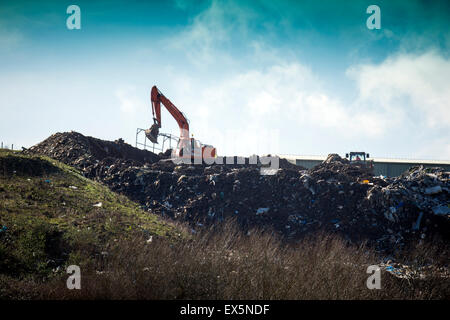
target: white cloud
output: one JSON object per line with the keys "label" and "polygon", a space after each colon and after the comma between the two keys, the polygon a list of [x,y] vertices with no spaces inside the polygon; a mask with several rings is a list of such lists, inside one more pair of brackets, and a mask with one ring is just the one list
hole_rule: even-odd
{"label": "white cloud", "polygon": [[[191,128],[205,135],[208,140],[216,129],[224,127],[228,130],[242,133],[231,138],[220,138],[220,132],[214,137],[215,141],[222,141],[226,144],[247,145],[240,151],[246,151],[258,135],[252,133],[279,128],[281,136],[315,136],[323,145],[323,149],[330,149],[336,145],[357,145],[378,150],[380,154],[387,153],[394,154],[405,152],[418,156],[429,153],[440,159],[444,154],[438,150],[445,147],[441,142],[437,143],[436,137],[441,137],[445,141],[450,139],[446,131],[450,125],[450,82],[448,78],[450,71],[450,61],[434,51],[418,54],[398,53],[377,64],[368,63],[349,67],[346,75],[354,80],[356,94],[353,100],[346,98],[339,92],[328,91],[322,82],[322,78],[296,57],[292,52],[275,47],[267,42],[270,37],[256,38],[248,36],[252,24],[262,22],[261,17],[254,12],[244,10],[232,2],[212,1],[210,6],[194,18],[189,26],[174,37],[169,37],[169,45],[174,43],[199,70],[219,65],[224,66],[225,74],[213,75],[214,82],[199,81],[193,76],[173,72],[174,81],[181,86],[175,90],[175,96],[192,120]],[[240,49],[239,56],[226,50],[231,43]],[[393,37],[391,30],[385,30],[384,37]],[[250,65],[244,66],[241,61],[250,61]],[[333,78],[339,82],[339,75]],[[404,149],[398,151],[401,145]]]}
{"label": "white cloud", "polygon": [[[174,36],[167,39],[165,45],[181,51],[185,54],[192,63],[198,67],[206,66],[215,63],[219,60],[232,62],[230,57],[226,54],[221,46],[226,45],[234,41],[237,36],[242,36],[248,33],[248,24],[253,18],[255,14],[233,2],[225,2],[213,0],[210,6],[195,17],[190,25]],[[178,6],[184,7],[183,2],[177,3]]]}
{"label": "white cloud", "polygon": [[[449,72],[449,62],[432,51],[420,56],[400,55],[389,58],[379,64],[361,65],[349,69],[348,73],[355,81],[357,92],[355,99],[351,101],[344,99],[339,92],[331,92],[326,90],[319,75],[315,74],[310,68],[298,62],[274,62],[270,67],[247,70],[227,76],[213,83],[198,82],[194,77],[181,75],[180,89],[175,92],[176,100],[183,102],[182,109],[192,118],[191,128],[202,138],[220,144],[222,154],[243,154],[276,152],[264,145],[263,132],[278,131],[278,137],[298,136],[313,136],[329,150],[336,141],[346,141],[344,145],[359,145],[369,149],[371,144],[378,146],[378,153],[402,154],[406,152],[415,157],[448,158],[448,134],[442,135],[442,129],[449,126],[449,84],[445,81]],[[284,143],[280,141],[271,144],[276,148]],[[397,149],[403,145],[403,152]]]}
{"label": "white cloud", "polygon": [[173,93],[176,101],[183,101],[182,109],[191,119],[191,130],[202,140],[214,141],[220,145],[221,154],[231,154],[246,155],[278,152],[282,143],[279,139],[285,136],[299,137],[309,135],[313,130],[321,141],[326,137],[334,139],[351,139],[355,134],[355,129],[359,138],[377,138],[383,136],[387,128],[393,123],[389,114],[375,110],[369,111],[341,101],[337,95],[324,91],[320,78],[307,67],[299,63],[275,64],[268,68],[237,73],[213,84],[200,83],[193,77],[182,76],[181,84],[189,82],[189,91],[183,90],[187,87],[183,84]]}
{"label": "white cloud", "polygon": [[385,114],[377,112],[371,112],[364,110],[356,111],[351,107],[345,107],[343,103],[336,98],[332,98],[323,93],[315,93],[307,96],[304,100],[304,107],[301,111],[305,113],[305,118],[307,122],[319,128],[332,129],[346,138],[354,136],[356,131],[360,137],[378,137],[383,135],[390,123],[387,119]]}
{"label": "white cloud", "polygon": [[127,115],[135,116],[140,113],[145,113],[147,106],[143,100],[137,94],[136,87],[128,85],[117,89],[115,93],[116,98],[119,100],[119,106],[121,111]]}
{"label": "white cloud", "polygon": [[422,145],[418,146],[418,148],[415,152],[416,157],[420,159],[443,159],[450,160],[450,140],[448,136],[446,137],[442,137],[434,140]]}
{"label": "white cloud", "polygon": [[[205,97],[208,104],[226,108],[240,107],[241,114],[258,121],[285,120],[295,119],[297,123],[303,125],[307,124],[323,128],[330,128],[344,135],[352,127],[360,130],[362,135],[381,135],[388,121],[382,121],[386,115],[375,111],[357,110],[351,105],[347,106],[334,95],[325,92],[321,85],[320,79],[308,68],[298,63],[275,65],[264,71],[258,71],[254,70],[239,74],[224,81],[218,85],[205,89]],[[261,126],[267,127],[265,123]]]}
{"label": "white cloud", "polygon": [[450,60],[443,57],[433,50],[420,55],[400,54],[387,59],[380,64],[376,65],[371,64],[358,66],[349,69],[348,74],[357,81],[359,92],[359,103],[378,106],[392,113],[401,112],[405,114],[417,114],[426,120],[426,125],[431,128],[436,127],[441,128],[450,126],[450,83],[449,79],[450,71]]}
{"label": "white cloud", "polygon": [[187,9],[190,3],[189,1],[183,0],[174,0],[174,6],[179,9],[183,10]]}
{"label": "white cloud", "polygon": [[24,39],[23,34],[16,30],[8,30],[4,29],[2,24],[0,22],[0,51],[11,51],[14,49],[23,42]]}

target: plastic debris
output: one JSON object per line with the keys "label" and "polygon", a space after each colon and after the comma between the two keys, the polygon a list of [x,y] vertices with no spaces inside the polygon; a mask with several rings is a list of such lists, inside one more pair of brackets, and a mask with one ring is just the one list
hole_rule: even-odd
{"label": "plastic debris", "polygon": [[423,216],[423,212],[420,212],[415,224],[413,227],[413,230],[419,230],[421,221]]}
{"label": "plastic debris", "polygon": [[256,212],[257,215],[262,214],[269,212],[270,209],[268,208],[258,208]]}
{"label": "plastic debris", "polygon": [[436,215],[450,215],[450,207],[448,206],[439,205],[432,208],[433,213]]}
{"label": "plastic debris", "polygon": [[434,194],[436,194],[442,192],[442,190],[441,186],[437,185],[437,186],[430,187],[425,189],[425,194],[429,195]]}

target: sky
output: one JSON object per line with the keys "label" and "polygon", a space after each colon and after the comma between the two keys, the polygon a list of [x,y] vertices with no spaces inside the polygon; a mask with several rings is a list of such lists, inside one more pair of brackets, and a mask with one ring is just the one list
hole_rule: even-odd
{"label": "sky", "polygon": [[[203,143],[215,146],[219,155],[281,154],[310,155],[344,154],[350,151],[366,151],[373,157],[450,160],[450,1],[391,0],[311,1],[236,0],[98,1],[0,1],[0,141],[15,148],[32,146],[57,132],[73,131],[107,140],[123,139],[134,146],[137,128],[149,128],[153,122],[149,94],[154,84],[189,118],[191,133]],[[81,29],[68,29],[66,21],[72,15],[66,11],[71,4],[80,7]],[[161,132],[180,135],[176,122],[163,108]],[[371,4],[380,7],[380,29],[369,29],[365,23],[372,14],[365,11]]]}

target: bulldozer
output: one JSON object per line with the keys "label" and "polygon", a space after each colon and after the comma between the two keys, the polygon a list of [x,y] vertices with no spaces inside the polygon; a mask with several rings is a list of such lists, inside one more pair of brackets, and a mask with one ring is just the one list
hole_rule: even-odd
{"label": "bulldozer", "polygon": [[367,171],[368,173],[373,174],[374,172],[374,164],[373,160],[368,160],[369,156],[370,157],[369,153],[361,152],[349,152],[351,153],[346,153],[346,157],[349,161],[351,165],[354,165],[359,167]]}
{"label": "bulldozer", "polygon": [[161,127],[161,103],[165,106],[168,111],[174,118],[177,122],[180,129],[180,137],[176,149],[172,151],[172,157],[178,159],[187,159],[194,160],[210,158],[216,158],[216,148],[210,145],[203,144],[199,141],[190,136],[189,127],[189,122],[186,116],[166,97],[160,92],[156,86],[153,86],[151,92],[151,101],[154,124],[149,129],[145,130],[146,137],[153,143],[158,143],[159,130]]}

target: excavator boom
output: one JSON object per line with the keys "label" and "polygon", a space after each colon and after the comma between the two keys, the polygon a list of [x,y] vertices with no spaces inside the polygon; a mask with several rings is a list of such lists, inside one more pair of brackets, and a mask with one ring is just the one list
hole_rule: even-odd
{"label": "excavator boom", "polygon": [[152,86],[151,95],[152,111],[154,119],[154,123],[150,129],[146,130],[146,135],[152,143],[157,143],[157,139],[159,131],[159,128],[161,128],[161,102],[173,117],[174,117],[178,124],[181,132],[180,139],[189,139],[189,126],[187,118],[183,114],[175,105],[158,90],[156,86]]}
{"label": "excavator boom", "polygon": [[201,144],[199,141],[189,137],[189,124],[187,119],[179,109],[154,86],[153,85],[151,92],[152,113],[153,113],[154,124],[149,129],[145,130],[145,134],[150,141],[154,143],[158,143],[157,140],[161,126],[161,102],[177,122],[180,129],[180,140],[179,140],[176,153],[178,157],[197,158],[211,158],[216,156],[216,149],[211,146]]}

